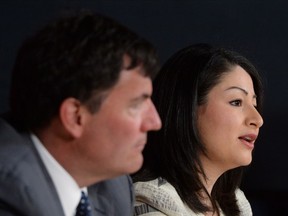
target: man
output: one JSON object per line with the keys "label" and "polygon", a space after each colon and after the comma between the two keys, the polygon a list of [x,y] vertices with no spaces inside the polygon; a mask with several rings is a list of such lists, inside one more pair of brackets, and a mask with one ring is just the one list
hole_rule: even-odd
{"label": "man", "polygon": [[[82,194],[82,202],[88,205],[88,215],[131,215],[133,207],[133,192],[130,179],[128,175],[138,170],[142,164],[142,151],[145,145],[147,132],[151,130],[158,130],[161,126],[161,122],[150,97],[152,93],[151,79],[157,71],[157,60],[155,51],[151,44],[115,21],[103,16],[89,13],[82,13],[77,15],[63,18],[47,26],[25,42],[18,53],[12,76],[10,100],[11,112],[0,120],[0,215],[26,215],[33,216],[80,215],[78,204]],[[89,200],[85,197],[88,192]]]}

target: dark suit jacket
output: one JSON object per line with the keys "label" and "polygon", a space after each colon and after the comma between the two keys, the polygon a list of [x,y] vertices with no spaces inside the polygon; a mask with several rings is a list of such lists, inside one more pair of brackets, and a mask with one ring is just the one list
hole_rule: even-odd
{"label": "dark suit jacket", "polygon": [[[65,216],[54,185],[35,147],[27,134],[20,133],[4,120],[0,118],[0,216],[16,215],[39,216]],[[92,205],[94,216],[102,215],[111,216],[127,216],[132,215],[133,204],[134,200],[132,183],[129,176],[122,176],[117,178],[101,182],[97,184],[93,185],[88,188],[88,193]]]}

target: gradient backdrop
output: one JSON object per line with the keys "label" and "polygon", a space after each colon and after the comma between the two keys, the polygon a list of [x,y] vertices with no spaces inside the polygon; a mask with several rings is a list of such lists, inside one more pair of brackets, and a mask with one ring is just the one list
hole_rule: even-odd
{"label": "gradient backdrop", "polygon": [[287,122],[288,94],[288,5],[285,1],[274,0],[267,1],[257,0],[115,0],[37,0],[0,0],[0,113],[8,110],[8,95],[11,71],[17,50],[24,39],[40,27],[66,10],[86,8],[112,17],[129,27],[149,40],[157,47],[162,62],[178,49],[190,44],[200,42],[206,42],[232,49],[239,52],[251,60],[265,78],[265,96],[264,123],[256,146],[252,165],[247,169],[242,187],[251,203],[254,211],[254,216],[277,215],[288,215],[288,176],[287,172],[288,158],[288,144],[286,136],[288,132]]}

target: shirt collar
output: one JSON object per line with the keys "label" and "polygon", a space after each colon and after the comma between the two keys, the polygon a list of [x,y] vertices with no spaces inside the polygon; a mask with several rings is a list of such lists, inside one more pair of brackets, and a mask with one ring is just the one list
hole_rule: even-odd
{"label": "shirt collar", "polygon": [[76,208],[78,204],[81,197],[81,190],[87,194],[87,188],[80,188],[76,182],[73,178],[55,159],[44,146],[35,134],[30,134],[31,138],[42,160],[50,175],[55,186],[63,208],[65,215],[70,216],[74,216],[75,214]]}

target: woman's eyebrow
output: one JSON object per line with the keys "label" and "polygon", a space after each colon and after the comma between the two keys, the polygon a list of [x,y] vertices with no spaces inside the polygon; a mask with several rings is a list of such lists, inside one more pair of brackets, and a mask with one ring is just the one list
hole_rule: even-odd
{"label": "woman's eyebrow", "polygon": [[[232,86],[226,89],[225,90],[225,91],[234,89],[242,91],[245,95],[248,95],[249,94],[248,91],[240,87],[236,86]],[[254,94],[253,97],[254,98],[258,97]]]}

